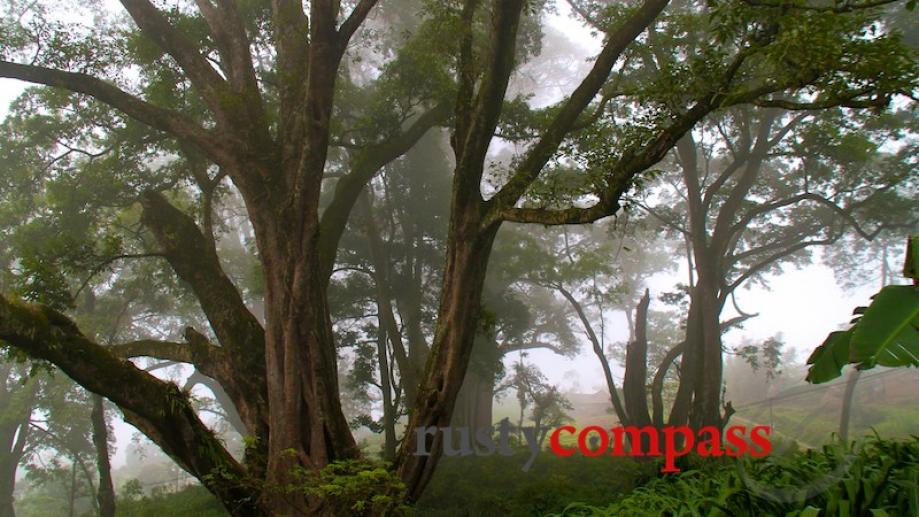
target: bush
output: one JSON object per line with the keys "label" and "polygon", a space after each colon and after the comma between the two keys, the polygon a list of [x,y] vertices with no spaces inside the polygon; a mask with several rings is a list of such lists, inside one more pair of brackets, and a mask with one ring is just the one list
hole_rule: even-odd
{"label": "bush", "polygon": [[756,460],[743,459],[725,463],[710,464],[705,467],[654,480],[628,494],[612,505],[601,507],[580,503],[570,505],[554,517],[583,516],[705,515],[710,516],[750,515],[822,516],[827,515],[871,515],[876,517],[888,515],[919,515],[919,436],[907,441],[881,440],[875,436],[849,449],[840,445],[827,445],[822,448]]}
{"label": "bush", "polygon": [[201,486],[191,486],[176,492],[156,491],[149,496],[144,496],[134,493],[119,498],[116,503],[116,514],[120,517],[160,517],[166,515],[173,517],[225,517],[227,514],[214,496],[205,488]]}
{"label": "bush", "polygon": [[427,517],[491,516],[496,515],[511,517],[541,515],[562,510],[572,501],[583,501],[590,504],[602,504],[627,492],[654,476],[657,468],[652,462],[638,462],[625,458],[588,458],[581,456],[559,458],[545,451],[540,454],[528,472],[522,472],[521,467],[530,454],[524,448],[508,458],[498,455],[483,457],[446,457],[441,459],[433,478],[417,505],[418,514]]}

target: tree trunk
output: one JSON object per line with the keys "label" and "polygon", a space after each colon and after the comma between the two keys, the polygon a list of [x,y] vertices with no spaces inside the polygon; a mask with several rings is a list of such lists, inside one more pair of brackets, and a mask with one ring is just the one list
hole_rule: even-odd
{"label": "tree trunk", "polygon": [[11,455],[4,454],[0,461],[0,517],[15,517],[14,504],[15,477],[18,465],[18,457],[13,464]]}
{"label": "tree trunk", "polygon": [[380,384],[382,393],[383,409],[383,419],[384,441],[383,458],[388,461],[394,461],[397,442],[395,427],[396,421],[396,408],[393,400],[389,360],[387,346],[387,339],[386,332],[380,325],[377,343],[377,349],[379,366]]}
{"label": "tree trunk", "polygon": [[[417,500],[430,479],[443,449],[442,433],[424,436],[425,444],[429,455],[416,455],[416,428],[449,427],[457,397],[464,381],[478,325],[481,296],[488,262],[498,225],[483,230],[479,230],[479,218],[475,208],[455,211],[451,220],[443,287],[437,321],[438,325],[431,350],[425,377],[414,405],[406,436],[399,454],[399,473],[406,484],[409,500]],[[454,199],[454,208],[459,204]]]}
{"label": "tree trunk", "polygon": [[676,359],[682,354],[686,347],[685,340],[670,349],[660,363],[653,379],[651,388],[652,406],[652,420],[654,425],[659,428],[664,426],[664,406],[663,397],[664,381],[668,371]]}
{"label": "tree trunk", "polygon": [[30,421],[33,408],[33,403],[38,387],[37,379],[30,379],[24,387],[15,386],[12,390],[7,391],[7,383],[15,384],[19,382],[6,380],[12,370],[11,365],[2,365],[7,374],[0,382],[0,411],[10,416],[0,421],[0,445],[3,449],[0,453],[0,517],[14,517],[14,493],[18,466],[23,456],[30,432]]}
{"label": "tree trunk", "polygon": [[[322,277],[318,252],[318,225],[315,218],[307,218],[302,227],[292,223],[293,230],[281,231],[273,227],[267,243],[261,243],[266,277],[266,360],[268,393],[270,412],[267,474],[268,490],[282,493],[269,494],[269,507],[275,514],[317,512],[315,501],[309,502],[302,494],[294,492],[284,493],[284,487],[295,481],[297,468],[319,469],[333,461],[358,457],[359,452],[339,403],[339,396],[336,352],[327,305],[326,280]],[[281,221],[297,219],[280,217]]]}
{"label": "tree trunk", "polygon": [[103,398],[99,395],[92,394],[93,408],[91,413],[92,427],[92,436],[96,454],[99,479],[97,498],[100,517],[115,517],[115,496],[111,473],[108,444],[108,430],[105,418]]}
{"label": "tree trunk", "polygon": [[75,459],[71,465],[70,487],[68,493],[68,517],[74,517],[77,485],[77,465]]}
{"label": "tree trunk", "polygon": [[699,321],[697,330],[699,361],[695,370],[694,395],[691,423],[697,428],[705,426],[715,426],[720,428],[723,422],[721,414],[721,392],[723,372],[723,362],[720,317],[721,308],[718,299],[718,290],[711,278],[706,275],[700,275],[696,288],[693,302],[701,305],[698,314]]}
{"label": "tree trunk", "polygon": [[651,416],[649,412],[647,386],[647,353],[648,349],[647,330],[647,317],[650,300],[649,290],[646,290],[635,311],[634,338],[627,346],[623,384],[623,401],[625,405],[625,410],[630,420],[629,425],[645,426],[651,424]]}
{"label": "tree trunk", "polygon": [[670,425],[714,426],[721,428],[722,422],[720,401],[723,369],[722,346],[720,319],[721,307],[718,288],[717,261],[710,256],[705,246],[700,243],[693,243],[698,278],[690,294],[690,306],[688,310],[685,346],[682,356],[680,375],[680,383],[669,420]]}

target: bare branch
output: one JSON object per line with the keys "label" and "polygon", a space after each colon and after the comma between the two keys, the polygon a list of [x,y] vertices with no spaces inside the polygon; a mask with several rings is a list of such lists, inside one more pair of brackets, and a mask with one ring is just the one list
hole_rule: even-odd
{"label": "bare branch", "polygon": [[344,48],[350,40],[353,35],[367,17],[369,13],[378,2],[378,0],[360,0],[351,13],[338,29],[341,47]]}

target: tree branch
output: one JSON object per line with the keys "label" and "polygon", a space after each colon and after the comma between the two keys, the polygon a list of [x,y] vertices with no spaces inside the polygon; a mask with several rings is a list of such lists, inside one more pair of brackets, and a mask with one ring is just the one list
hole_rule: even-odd
{"label": "tree branch", "polygon": [[557,290],[571,305],[575,310],[587,333],[592,345],[594,352],[601,364],[607,385],[611,402],[621,423],[626,424],[631,421],[619,397],[618,393],[607,358],[589,320],[586,315],[581,305],[568,290],[559,284],[555,284],[547,287]]}
{"label": "tree branch", "polygon": [[186,341],[182,343],[146,339],[118,344],[107,347],[114,355],[126,359],[142,357],[148,357],[166,361],[191,364],[204,373],[215,371],[216,363],[222,360],[222,350],[208,342],[206,338],[189,327],[186,331],[185,337]]}
{"label": "tree branch", "polygon": [[812,11],[841,14],[864,9],[869,9],[884,6],[899,1],[897,0],[872,0],[860,2],[855,2],[847,0],[833,7],[808,5],[796,2],[767,1],[763,0],[740,0],[750,6],[783,9]]}
{"label": "tree branch", "polygon": [[449,114],[451,108],[446,104],[440,104],[421,115],[404,131],[377,144],[365,148],[355,156],[352,163],[351,172],[338,180],[332,199],[322,214],[320,225],[320,253],[323,278],[329,278],[332,272],[340,239],[344,231],[353,208],[365,186],[382,167],[406,153],[433,127],[443,122]]}
{"label": "tree branch", "polygon": [[347,45],[353,35],[364,21],[373,7],[377,4],[378,0],[360,0],[347,18],[338,29],[340,45],[343,49]]}
{"label": "tree branch", "polygon": [[122,409],[126,420],[140,430],[159,446],[184,469],[197,478],[223,501],[237,503],[257,515],[251,491],[241,486],[246,474],[243,467],[230,455],[216,436],[198,418],[185,395],[174,384],[163,381],[137,368],[126,360],[118,358],[103,347],[87,339],[69,318],[46,306],[10,302],[0,295],[0,340],[34,358],[50,362],[83,387],[107,398]]}
{"label": "tree branch", "polygon": [[[514,206],[539,175],[584,110],[594,98],[604,85],[613,67],[627,47],[645,30],[668,4],[670,0],[646,0],[636,12],[614,31],[610,33],[603,49],[598,56],[591,70],[561,107],[538,142],[529,150],[511,178],[489,202],[497,212],[501,212]],[[608,202],[605,206],[608,210],[611,206]]]}
{"label": "tree branch", "polygon": [[143,207],[142,222],[152,231],[163,250],[165,256],[179,278],[188,283],[199,302],[221,346],[224,360],[202,370],[217,380],[232,398],[247,427],[254,435],[267,438],[267,426],[268,418],[264,330],[255,316],[249,311],[236,287],[223,271],[215,248],[204,236],[191,217],[174,207],[160,193],[146,193],[140,201]]}
{"label": "tree branch", "polygon": [[221,64],[232,88],[244,101],[240,107],[246,112],[245,122],[236,117],[234,129],[242,134],[248,134],[267,145],[271,140],[267,120],[250,49],[250,41],[240,14],[237,8],[237,2],[232,0],[217,0],[216,6],[209,0],[194,0],[210,29],[221,57]]}
{"label": "tree branch", "polygon": [[233,152],[232,145],[206,130],[185,115],[153,105],[120,89],[113,85],[95,77],[86,74],[63,71],[39,66],[18,64],[0,60],[0,77],[17,79],[33,83],[56,87],[91,96],[104,103],[149,126],[167,133],[180,140],[191,142],[216,163],[224,164],[232,161]]}
{"label": "tree branch", "polygon": [[207,104],[219,119],[226,121],[226,102],[236,97],[223,78],[214,69],[207,60],[199,51],[196,45],[169,23],[163,14],[148,0],[120,0],[121,3],[144,34],[175,59],[190,80],[195,89],[199,91]]}

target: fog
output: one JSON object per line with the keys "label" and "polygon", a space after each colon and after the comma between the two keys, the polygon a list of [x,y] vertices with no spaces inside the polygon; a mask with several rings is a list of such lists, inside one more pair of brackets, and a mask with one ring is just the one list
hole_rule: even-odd
{"label": "fog", "polygon": [[[4,349],[0,465],[11,480],[0,486],[0,515],[104,515],[185,495],[215,511],[239,515],[344,514],[335,496],[304,489],[277,496],[277,486],[298,486],[338,465],[375,473],[385,503],[417,505],[422,515],[460,515],[493,505],[485,494],[463,511],[461,501],[526,460],[500,448],[530,449],[534,472],[494,483],[525,501],[547,478],[550,432],[568,426],[712,429],[770,427],[775,456],[868,438],[903,440],[919,431],[917,352],[909,316],[881,349],[856,350],[854,322],[881,290],[915,284],[909,238],[919,232],[919,192],[914,11],[891,7],[830,11],[831,21],[775,18],[774,5],[720,7],[649,1],[624,10],[604,2],[561,1],[488,4],[391,0],[311,8],[289,19],[274,7],[250,2],[132,2],[3,4],[0,45],[0,343]],[[606,503],[659,474],[654,469],[606,492],[577,492],[511,511],[550,514],[576,502]],[[454,455],[455,436],[424,431],[464,428],[510,458],[472,462],[481,450]],[[900,314],[886,304],[871,317]],[[412,445],[429,446],[433,454],[412,454]],[[562,487],[578,476],[558,471]]]}

